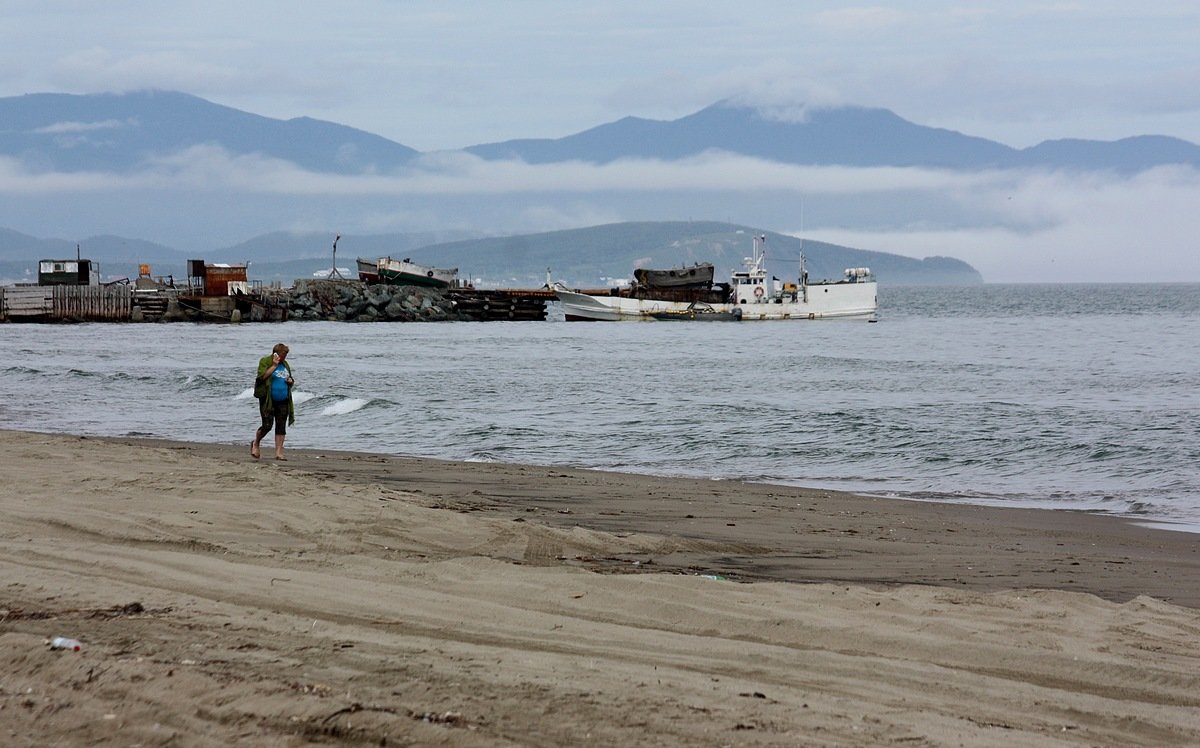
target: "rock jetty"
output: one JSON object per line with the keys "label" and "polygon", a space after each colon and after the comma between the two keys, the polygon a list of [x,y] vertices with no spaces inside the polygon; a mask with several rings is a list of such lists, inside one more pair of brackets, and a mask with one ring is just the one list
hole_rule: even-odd
{"label": "rock jetty", "polygon": [[460,311],[456,302],[441,290],[416,286],[368,285],[353,281],[310,280],[297,280],[291,292],[289,304],[289,318],[295,320],[324,320],[358,322],[387,321],[464,321],[474,318]]}

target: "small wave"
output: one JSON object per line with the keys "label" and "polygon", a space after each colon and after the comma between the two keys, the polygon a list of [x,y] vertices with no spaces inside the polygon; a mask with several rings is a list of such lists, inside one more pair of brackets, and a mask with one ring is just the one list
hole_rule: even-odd
{"label": "small wave", "polygon": [[[225,382],[218,378],[203,374],[188,374],[183,382],[183,388],[188,389],[202,390],[221,389],[224,387]],[[138,376],[136,379],[151,378]]]}
{"label": "small wave", "polygon": [[[87,376],[101,376],[112,381],[121,382],[142,382],[153,381],[157,378],[151,374],[136,374],[124,371],[113,371],[115,372],[101,373],[103,372],[88,373]],[[185,388],[190,387],[192,380],[190,376],[184,384]]]}
{"label": "small wave", "polygon": [[[312,399],[317,396],[313,393],[298,391],[293,391],[293,404],[300,404]],[[239,392],[234,398],[236,400],[246,400],[254,398],[254,388],[250,387]]]}
{"label": "small wave", "polygon": [[344,415],[361,409],[367,406],[368,400],[361,398],[346,398],[327,406],[321,411],[321,415],[325,416],[336,415]]}
{"label": "small wave", "polygon": [[[367,406],[370,401],[360,398],[345,398],[339,399],[324,407],[320,412],[321,415],[342,415],[359,410]],[[327,396],[319,396],[315,393],[304,391],[294,391],[292,395],[294,405],[299,405],[315,399],[328,399]],[[254,391],[252,387],[241,391],[233,398],[238,401],[254,399]]]}
{"label": "small wave", "polygon": [[467,439],[483,439],[503,432],[502,427],[492,424],[481,424],[467,428],[463,433],[463,437]]}

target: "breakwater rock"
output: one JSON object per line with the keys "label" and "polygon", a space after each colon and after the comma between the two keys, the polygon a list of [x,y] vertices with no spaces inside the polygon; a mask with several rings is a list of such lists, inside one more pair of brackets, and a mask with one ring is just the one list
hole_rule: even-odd
{"label": "breakwater rock", "polygon": [[473,318],[460,312],[455,302],[440,290],[415,286],[367,285],[356,281],[302,280],[297,280],[290,296],[289,317],[294,320],[325,320],[359,322],[382,321],[462,321]]}

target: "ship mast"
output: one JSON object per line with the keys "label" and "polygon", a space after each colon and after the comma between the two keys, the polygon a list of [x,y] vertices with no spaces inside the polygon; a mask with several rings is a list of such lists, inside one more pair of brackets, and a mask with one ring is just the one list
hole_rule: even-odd
{"label": "ship mast", "polygon": [[799,274],[799,283],[803,302],[808,303],[807,280],[808,276],[805,259],[803,252],[804,232],[804,206],[802,198],[800,204],[800,227]]}

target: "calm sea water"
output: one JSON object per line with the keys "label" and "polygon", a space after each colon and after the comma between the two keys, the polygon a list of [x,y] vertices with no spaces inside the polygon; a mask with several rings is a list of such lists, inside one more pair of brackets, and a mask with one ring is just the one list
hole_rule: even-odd
{"label": "calm sea water", "polygon": [[0,325],[0,427],[100,435],[144,435],[201,442],[248,443],[258,420],[251,387],[255,363],[277,341],[289,343],[297,382],[297,418],[288,445],[473,460],[542,463],[656,474],[740,479],[813,486],[924,500],[1081,509],[1200,528],[1200,285],[1039,285],[948,288],[880,287],[880,322],[702,323],[528,323],[192,325]]}

